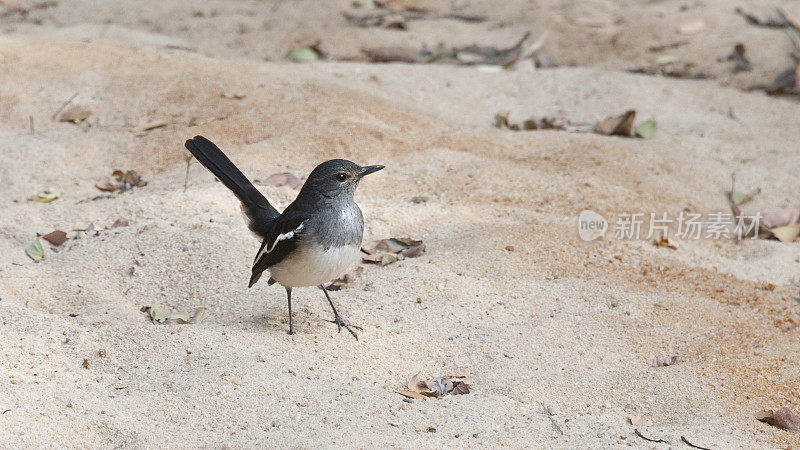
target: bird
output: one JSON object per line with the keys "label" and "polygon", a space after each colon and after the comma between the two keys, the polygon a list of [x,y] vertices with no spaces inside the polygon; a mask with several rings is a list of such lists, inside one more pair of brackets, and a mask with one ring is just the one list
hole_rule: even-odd
{"label": "bird", "polygon": [[185,146],[196,159],[211,172],[238,198],[249,229],[263,240],[254,260],[248,287],[252,287],[262,276],[265,271],[269,272],[268,285],[279,284],[286,289],[289,317],[289,335],[295,335],[292,314],[292,289],[298,287],[317,286],[322,290],[334,314],[334,319],[328,321],[336,324],[339,332],[344,327],[358,341],[358,335],[352,328],[361,329],[344,321],[332,301],[325,284],[345,274],[358,259],[362,243],[364,224],[362,212],[354,200],[354,193],[362,177],[384,169],[383,165],[361,166],[345,159],[332,159],[317,165],[309,175],[294,201],[281,212],[277,211],[248,179],[215,144],[206,138],[198,135],[186,141]]}

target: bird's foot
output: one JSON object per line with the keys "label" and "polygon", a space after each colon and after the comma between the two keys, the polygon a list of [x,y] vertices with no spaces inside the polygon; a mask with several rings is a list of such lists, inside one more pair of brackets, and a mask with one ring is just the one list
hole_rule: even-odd
{"label": "bird's foot", "polygon": [[330,322],[336,324],[340,333],[343,326],[348,332],[350,332],[355,339],[358,340],[358,337],[356,333],[353,328],[363,331],[362,327],[355,325],[349,325],[337,314],[333,320],[327,320]]}

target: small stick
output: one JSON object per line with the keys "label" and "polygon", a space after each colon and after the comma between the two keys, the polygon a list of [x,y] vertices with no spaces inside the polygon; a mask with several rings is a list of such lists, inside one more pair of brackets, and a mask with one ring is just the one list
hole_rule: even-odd
{"label": "small stick", "polygon": [[32,115],[29,115],[29,119],[30,133],[32,135],[34,135],[34,119]]}
{"label": "small stick", "polygon": [[681,436],[681,440],[686,444],[691,447],[703,450],[710,450],[709,448],[698,446],[690,442],[683,436]]}
{"label": "small stick", "polygon": [[668,441],[661,439],[652,439],[644,436],[637,430],[639,429],[634,429],[634,433],[639,437],[647,441],[657,443],[668,443]]}
{"label": "small stick", "polygon": [[564,435],[564,432],[557,422],[549,413],[546,406],[542,405],[544,410],[544,414],[548,417],[552,425],[559,434]]}
{"label": "small stick", "polygon": [[75,93],[71,96],[55,111],[51,117],[51,120],[55,120],[59,113],[71,103],[78,95],[77,91],[76,93]]}
{"label": "small stick", "polygon": [[186,167],[185,177],[184,186],[184,193],[187,189],[189,176],[189,173],[191,161],[193,157],[192,155],[189,155],[185,157],[185,159],[187,164]]}

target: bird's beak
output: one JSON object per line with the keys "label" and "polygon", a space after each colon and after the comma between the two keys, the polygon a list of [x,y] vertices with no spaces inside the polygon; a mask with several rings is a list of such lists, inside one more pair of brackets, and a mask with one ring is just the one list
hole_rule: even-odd
{"label": "bird's beak", "polygon": [[361,168],[361,172],[359,174],[359,178],[378,171],[384,168],[384,166],[382,165],[374,165],[370,166],[366,166]]}

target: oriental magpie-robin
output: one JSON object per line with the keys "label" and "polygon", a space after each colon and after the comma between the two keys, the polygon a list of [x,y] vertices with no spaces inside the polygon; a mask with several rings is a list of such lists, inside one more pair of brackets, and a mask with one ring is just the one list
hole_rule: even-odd
{"label": "oriental magpie-robin", "polygon": [[294,287],[317,286],[323,291],[334,313],[334,321],[339,330],[344,327],[358,340],[356,332],[341,318],[323,284],[342,276],[358,260],[363,234],[363,215],[352,197],[361,177],[385,168],[381,165],[361,166],[347,160],[335,159],[321,163],[311,172],[296,199],[280,214],[215,144],[202,136],[197,136],[186,141],[185,145],[195,158],[216,176],[239,199],[250,230],[263,239],[253,264],[249,287],[253,286],[266,270],[270,271],[269,286],[277,282],[286,289],[289,313],[289,334],[294,334],[291,304],[291,294]]}

